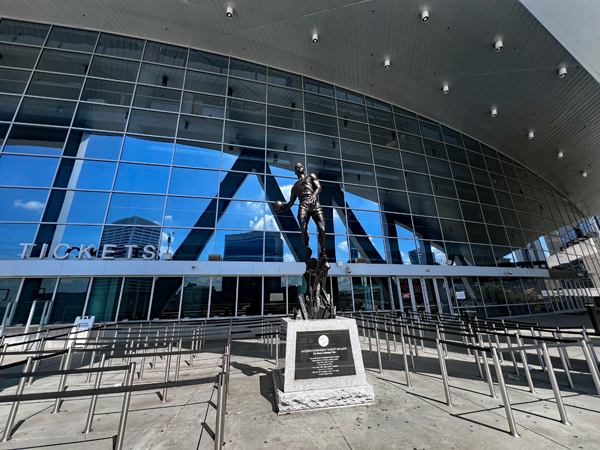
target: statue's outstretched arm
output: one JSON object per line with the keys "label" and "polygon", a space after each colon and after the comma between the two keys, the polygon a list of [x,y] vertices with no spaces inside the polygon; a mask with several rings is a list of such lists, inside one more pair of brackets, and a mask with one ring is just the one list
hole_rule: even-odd
{"label": "statue's outstretched arm", "polygon": [[285,204],[280,208],[275,211],[277,213],[281,213],[286,211],[290,209],[294,204],[297,198],[297,194],[293,188],[291,191],[290,197],[290,201],[286,204]]}

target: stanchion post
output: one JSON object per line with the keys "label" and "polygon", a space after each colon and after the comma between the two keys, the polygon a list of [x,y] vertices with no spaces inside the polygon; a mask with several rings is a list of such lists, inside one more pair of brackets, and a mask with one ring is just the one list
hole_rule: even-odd
{"label": "stanchion post", "polygon": [[400,330],[401,342],[403,359],[404,369],[406,377],[406,383],[408,387],[411,387],[410,375],[409,370],[407,354],[406,346],[405,342],[404,331],[402,326],[399,326]]}
{"label": "stanchion post", "polygon": [[451,397],[450,393],[449,384],[446,365],[442,347],[440,341],[440,339],[436,337],[436,345],[439,361],[441,374],[446,398],[446,402],[447,406],[452,407]]}
{"label": "stanchion post", "polygon": [[598,372],[598,368],[595,364],[591,356],[589,349],[584,339],[580,343],[587,362],[590,373],[593,379],[596,390],[598,395],[600,396],[600,378]]}
{"label": "stanchion post", "polygon": [[516,425],[511,406],[504,378],[496,349],[492,347],[492,356],[495,368],[504,405],[508,423],[509,424],[510,434],[514,437],[519,437],[517,430]]}
{"label": "stanchion post", "polygon": [[[123,402],[120,418],[116,444],[115,446],[115,450],[122,450],[124,442],[124,437],[126,426],[131,397],[131,391],[125,391]],[[134,361],[130,366],[127,383],[126,384],[128,387],[133,385],[133,378],[134,376],[136,363]]]}
{"label": "stanchion post", "polygon": [[561,422],[566,425],[571,425],[567,417],[565,408],[562,399],[557,381],[552,364],[548,350],[545,342],[542,343],[543,356],[545,360],[545,364],[557,405],[558,410],[561,418]]}
{"label": "stanchion post", "polygon": [[[168,354],[166,360],[166,365],[165,372],[164,381],[166,384],[169,380],[170,364],[171,360],[172,346],[172,342],[170,342],[168,346]],[[163,387],[162,399],[162,403],[166,403],[167,393],[167,387]]]}
{"label": "stanchion post", "polygon": [[[6,425],[4,431],[2,442],[6,442],[9,440],[17,413],[19,407],[20,401],[14,401],[11,407]],[[24,390],[26,381],[26,377],[21,377],[18,384],[16,395],[21,396]],[[23,372],[25,373],[28,372],[31,366],[32,358],[30,355],[27,359]]]}
{"label": "stanchion post", "polygon": [[[95,412],[96,405],[97,403],[98,395],[93,395],[91,401],[87,419],[85,428],[84,433],[88,433],[92,431],[92,425]],[[102,376],[102,372],[100,370],[97,374],[94,386],[95,390],[100,388]],[[105,353],[102,353],[100,362],[99,363],[99,368],[102,369],[105,363],[106,355]]]}
{"label": "stanchion post", "polygon": [[[67,353],[63,366],[61,370],[65,371],[69,369],[71,362],[74,346],[70,346]],[[67,378],[67,374],[62,374],[59,383],[58,391],[59,393],[63,391],[65,387]],[[56,398],[54,408],[52,414],[60,412],[61,398]]]}
{"label": "stanchion post", "polygon": [[381,357],[380,341],[379,332],[377,321],[373,320],[374,329],[374,333],[376,338],[377,354],[379,370],[380,375],[381,374],[383,373]]}

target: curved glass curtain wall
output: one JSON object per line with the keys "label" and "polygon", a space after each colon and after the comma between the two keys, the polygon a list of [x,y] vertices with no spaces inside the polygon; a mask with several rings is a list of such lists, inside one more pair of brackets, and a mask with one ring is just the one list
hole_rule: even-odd
{"label": "curved glass curtain wall", "polygon": [[[162,255],[169,250],[174,260],[302,261],[304,257],[296,216],[297,206],[284,215],[273,214],[273,202],[289,199],[297,161],[320,178],[324,190],[320,197],[327,221],[327,254],[331,261],[397,264],[559,268],[597,273],[598,227],[551,185],[509,157],[457,131],[388,103],[305,77],[232,58],[176,46],[115,35],[4,19],[0,23],[0,194],[0,259],[19,259],[23,249],[20,243],[35,243],[30,257],[38,257],[47,246],[50,256],[59,242],[75,247],[64,257],[77,258],[81,244],[118,244],[116,258],[128,257],[126,244],[155,245]],[[134,248],[130,256],[141,259],[143,252]],[[318,246],[314,233],[310,245]]]}

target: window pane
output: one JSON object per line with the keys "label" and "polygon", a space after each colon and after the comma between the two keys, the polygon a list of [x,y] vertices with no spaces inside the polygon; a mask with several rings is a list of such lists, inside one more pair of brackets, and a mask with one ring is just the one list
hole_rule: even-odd
{"label": "window pane", "polygon": [[118,191],[153,193],[166,193],[168,183],[170,168],[164,167],[135,164],[128,164],[120,163],[114,189]]}
{"label": "window pane", "polygon": [[77,278],[62,278],[59,283],[53,302],[53,306],[50,313],[49,323],[53,324],[60,323],[73,323],[76,317],[82,315],[87,295],[90,278]]}
{"label": "window pane", "polygon": [[147,320],[149,304],[153,281],[153,277],[126,277],[117,320],[122,321],[123,319],[134,320]]}
{"label": "window pane", "polygon": [[373,156],[375,164],[385,166],[401,169],[402,167],[402,163],[400,157],[400,152],[396,149],[391,149],[383,147],[373,146]]}
{"label": "window pane", "polygon": [[230,77],[228,91],[227,95],[231,97],[256,101],[265,102],[266,96],[266,85],[259,83],[231,78]]}
{"label": "window pane", "polygon": [[304,134],[299,132],[277,129],[269,127],[267,129],[267,148],[300,153],[304,153]]}
{"label": "window pane", "polygon": [[27,94],[29,95],[67,99],[78,100],[84,78],[72,76],[52,74],[37,72],[33,76]]}
{"label": "window pane", "polygon": [[64,153],[65,156],[72,156],[103,159],[118,159],[121,150],[122,136],[118,135],[111,135],[79,130],[71,130]]}
{"label": "window pane", "polygon": [[394,124],[393,115],[391,113],[377,109],[371,108],[367,108],[367,112],[370,124],[372,125],[384,127],[388,128],[393,129],[395,128]]}
{"label": "window pane", "polygon": [[[180,227],[191,227],[200,226],[207,223],[207,226],[214,227],[216,214],[215,201],[209,199],[174,197],[169,197],[167,203],[167,209],[165,215],[165,226]],[[198,222],[202,219],[201,223]]]}
{"label": "window pane", "polygon": [[302,88],[301,76],[297,75],[271,68],[269,68],[268,77],[268,81],[270,84],[274,84],[300,89]]}
{"label": "window pane", "polygon": [[181,99],[181,92],[169,89],[143,86],[137,88],[133,106],[143,108],[160,110],[172,112],[178,112],[179,110]]}
{"label": "window pane", "polygon": [[294,129],[299,130],[303,130],[304,126],[303,119],[303,114],[301,110],[270,106],[267,107],[267,124],[273,126]]}
{"label": "window pane", "polygon": [[59,155],[62,153],[62,148],[66,139],[67,129],[62,129],[15,125],[11,130],[4,149],[5,152],[9,152],[26,154]]}
{"label": "window pane", "polygon": [[108,106],[80,103],[73,123],[75,127],[124,132],[127,118],[129,110],[125,108],[121,108]]}
{"label": "window pane", "polygon": [[15,120],[19,122],[44,124],[48,125],[69,126],[71,122],[75,109],[76,103],[53,99],[46,99],[30,98],[26,97],[23,101]]}
{"label": "window pane", "polygon": [[122,284],[124,278],[118,277],[95,277],[93,280],[87,307],[85,313],[87,316],[95,316],[95,322],[107,322],[114,321]]}
{"label": "window pane", "polygon": [[189,57],[188,68],[218,73],[226,74],[228,70],[229,57],[227,57],[197,50],[190,50]]}
{"label": "window pane", "polygon": [[108,162],[81,160],[75,160],[73,166],[73,173],[78,175],[73,176],[69,175],[65,182],[59,182],[60,172],[54,187],[74,187],[78,189],[111,190],[113,183],[117,164]]}
{"label": "window pane", "polygon": [[340,153],[339,140],[336,138],[321,136],[306,133],[306,153],[321,156],[340,159]]}
{"label": "window pane", "polygon": [[150,317],[151,321],[155,319],[174,320],[179,319],[179,309],[180,305],[182,284],[183,278],[179,277],[158,277],[155,282]]}
{"label": "window pane", "polygon": [[[32,296],[35,296],[45,301],[50,301],[54,292],[57,280],[56,278],[29,278],[24,280],[23,286],[17,303],[16,304],[16,311],[11,325],[14,326],[24,325],[27,321],[33,301]],[[39,323],[42,312],[42,308],[37,308],[33,316],[34,323]]]}
{"label": "window pane", "polygon": [[310,79],[305,77],[304,80],[304,87],[305,91],[308,91],[323,95],[326,95],[332,97],[334,94],[334,88],[332,85],[328,84],[315,80]]}
{"label": "window pane", "polygon": [[58,163],[59,159],[53,158],[3,155],[0,159],[0,183],[7,186],[20,186],[43,187],[48,187],[52,184]]}
{"label": "window pane", "polygon": [[176,66],[185,67],[187,60],[187,49],[185,48],[156,42],[148,41],[145,49],[144,60],[163,64],[175,65]]}
{"label": "window pane", "polygon": [[8,42],[12,42],[39,46],[43,45],[47,34],[50,27],[47,25],[38,24],[26,22],[7,19],[3,19],[0,23],[0,41]]}
{"label": "window pane", "polygon": [[337,104],[338,112],[338,116],[341,118],[363,122],[367,122],[366,110],[364,106],[337,100]]}
{"label": "window pane", "polygon": [[303,109],[302,93],[299,91],[268,85],[268,103],[282,106],[293,109]]}
{"label": "window pane", "polygon": [[52,50],[46,49],[43,52],[37,67],[40,70],[45,70],[55,72],[72,74],[77,75],[86,75],[90,63],[91,55],[80,53],[66,52],[58,50]]}
{"label": "window pane", "polygon": [[29,77],[29,72],[25,71],[6,69],[0,68],[0,93],[4,93],[21,94],[23,93],[27,84]]}
{"label": "window pane", "polygon": [[67,191],[64,205],[61,212],[61,218],[67,215],[66,220],[67,223],[81,223],[100,224],[104,223],[109,197],[108,193],[73,191]]}
{"label": "window pane", "polygon": [[[368,143],[370,138],[368,127],[366,124],[359,123],[346,120],[338,119],[338,124],[341,137],[349,139],[356,140]],[[381,139],[377,142],[374,139],[373,143],[380,143],[381,143]]]}
{"label": "window pane", "polygon": [[414,192],[426,194],[433,194],[430,179],[430,177],[413,173],[407,172],[405,174],[407,190]]}
{"label": "window pane", "polygon": [[348,162],[343,162],[344,170],[344,181],[347,183],[351,183],[374,186],[375,184],[375,179],[373,170],[373,166]]}
{"label": "window pane", "polygon": [[208,95],[185,92],[183,97],[182,108],[182,113],[202,116],[219,118],[223,118],[224,116],[225,99],[221,97],[217,97]]}
{"label": "window pane", "polygon": [[184,282],[183,295],[181,311],[181,318],[195,318],[206,317],[208,312],[208,304],[210,289],[210,277],[185,277]]}
{"label": "window pane", "polygon": [[221,142],[223,137],[223,120],[186,116],[180,116],[178,136],[181,138],[205,141]]}
{"label": "window pane", "polygon": [[235,316],[235,303],[237,288],[237,277],[212,277],[211,304],[210,316],[212,317]]}
{"label": "window pane", "polygon": [[227,121],[225,128],[224,142],[234,145],[261,147],[265,148],[265,127],[263,126],[251,125]]}
{"label": "window pane", "polygon": [[413,214],[433,216],[437,216],[437,213],[435,205],[434,198],[429,196],[420,195],[414,194],[409,194],[411,210]]}
{"label": "window pane", "polygon": [[152,135],[169,136],[174,136],[177,123],[177,115],[173,114],[169,114],[147,111],[132,109],[130,120],[128,127],[128,131],[132,133],[136,133]]}
{"label": "window pane", "polygon": [[203,170],[191,169],[173,168],[171,178],[169,189],[169,194],[198,196],[213,197],[217,196],[219,184],[219,172]]}
{"label": "window pane", "polygon": [[264,82],[266,82],[266,67],[248,62],[235,59],[232,58],[230,62],[230,75],[232,76],[244,78]]}
{"label": "window pane", "polygon": [[188,70],[186,75],[185,88],[187,90],[203,92],[221,95],[226,95],[227,78],[224,76],[209,74]]}
{"label": "window pane", "polygon": [[238,296],[237,315],[242,316],[260,315],[262,312],[262,277],[240,277],[238,289],[243,295]]}
{"label": "window pane", "polygon": [[265,115],[266,109],[265,105],[251,102],[246,102],[234,99],[228,99],[227,104],[227,117],[228,119],[261,124],[265,124]]}
{"label": "window pane", "polygon": [[305,110],[310,111],[317,113],[331,115],[333,116],[336,115],[336,107],[335,100],[331,98],[312,94],[308,93],[304,93],[304,106]]}
{"label": "window pane", "polygon": [[220,167],[221,153],[221,147],[220,145],[197,142],[185,141],[178,140],[175,148],[174,165],[178,165],[204,168],[219,169]]}
{"label": "window pane", "polygon": [[[162,223],[164,209],[165,197],[161,196],[133,195],[131,194],[113,194],[107,220],[107,223],[114,223],[135,217],[145,219],[146,222],[141,222],[141,224],[148,225],[154,225]],[[122,223],[131,223],[130,222],[120,222]]]}
{"label": "window pane", "polygon": [[369,145],[350,141],[341,140],[342,159],[347,160],[351,160],[371,164],[373,163],[373,157],[371,154],[371,149]]}
{"label": "window pane", "polygon": [[273,314],[286,314],[286,304],[287,298],[286,281],[286,277],[264,277],[264,315]]}
{"label": "window pane", "polygon": [[154,65],[154,64],[143,63],[142,66],[139,77],[139,83],[141,83],[180,89],[183,87],[183,83],[185,71],[184,70],[170,67]]}
{"label": "window pane", "polygon": [[113,56],[134,59],[141,59],[144,42],[143,40],[126,37],[122,36],[118,36],[106,33],[102,33],[100,37],[96,51],[96,53]]}
{"label": "window pane", "polygon": [[170,164],[172,159],[174,143],[170,140],[157,139],[128,136],[127,135],[120,160],[126,161],[145,162],[161,164]]}
{"label": "window pane", "polygon": [[30,48],[4,44],[0,44],[0,53],[2,57],[0,60],[0,66],[29,69],[32,69],[37,61],[37,57],[40,51],[40,48]]}
{"label": "window pane", "polygon": [[45,46],[49,47],[86,52],[92,52],[96,44],[98,33],[91,31],[79,30],[54,26]]}
{"label": "window pane", "polygon": [[15,221],[38,222],[41,218],[48,195],[48,190],[26,189],[4,188],[0,188],[0,221]]}
{"label": "window pane", "polygon": [[88,79],[80,100],[97,103],[105,103],[126,106],[130,106],[134,87],[135,85],[104,80]]}
{"label": "window pane", "polygon": [[89,76],[119,80],[132,82],[136,81],[140,64],[139,62],[122,60],[101,56],[95,55],[89,72]]}

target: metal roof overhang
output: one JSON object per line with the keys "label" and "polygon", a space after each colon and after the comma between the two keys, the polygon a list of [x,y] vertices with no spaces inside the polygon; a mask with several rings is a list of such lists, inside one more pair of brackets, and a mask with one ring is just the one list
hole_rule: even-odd
{"label": "metal roof overhang", "polygon": [[[480,140],[522,163],[557,187],[588,215],[600,214],[600,153],[597,149],[600,138],[600,85],[518,0],[435,0],[413,1],[385,0],[243,0],[4,0],[0,5],[0,16],[117,33],[171,43],[224,54],[302,74],[380,98],[441,122]],[[494,42],[500,38],[504,43],[504,51],[494,52]],[[430,21],[422,23],[420,18],[423,8],[430,12]],[[224,13],[228,5],[234,8],[234,18],[228,19]],[[563,65],[569,74],[561,80],[556,73]],[[319,34],[319,43],[314,45],[310,39],[315,32]],[[392,68],[384,70],[383,61],[390,58]],[[442,95],[443,84],[449,84],[450,94]],[[498,108],[498,117],[491,118],[491,107]],[[566,154],[562,160],[556,158],[560,149]],[[535,139],[528,140],[528,131],[534,131]],[[590,174],[586,179],[580,175],[584,170]]]}

